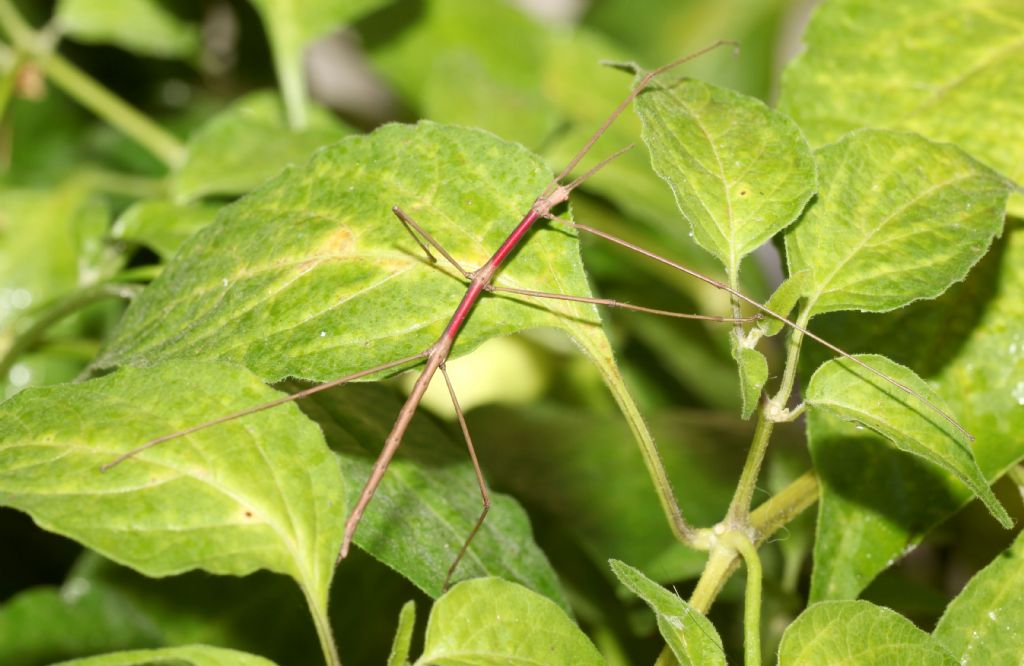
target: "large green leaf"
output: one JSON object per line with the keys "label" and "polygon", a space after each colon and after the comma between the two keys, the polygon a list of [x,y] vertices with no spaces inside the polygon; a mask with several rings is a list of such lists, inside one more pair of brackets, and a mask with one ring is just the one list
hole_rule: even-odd
{"label": "large green leaf", "polygon": [[779,666],[800,666],[807,664],[826,666],[853,664],[860,666],[956,666],[957,662],[938,642],[907,619],[891,610],[862,601],[839,601],[814,603],[798,617],[786,630],[779,649]]}
{"label": "large green leaf", "polygon": [[[878,351],[920,372],[975,438],[973,452],[987,480],[993,481],[1024,456],[1024,415],[1021,379],[1024,375],[1024,297],[1024,235],[1018,226],[993,248],[963,284],[956,285],[936,301],[918,303],[886,315],[831,314],[821,319],[817,332],[850,351]],[[875,434],[822,418],[813,412],[809,419],[811,449],[822,485],[810,599],[853,598],[879,573],[920,540],[923,535],[969,500],[972,493],[951,475],[891,449]]]}
{"label": "large green leaf", "polygon": [[[217,222],[195,236],[155,282],[130,307],[100,361],[100,365],[147,364],[173,357],[211,358],[241,362],[269,381],[289,376],[325,380],[419,352],[435,341],[466,287],[446,266],[431,266],[390,210],[399,204],[469,269],[482,265],[551,179],[546,169],[525,150],[480,131],[423,123],[416,126],[389,125],[367,136],[350,137],[318,153],[306,167],[289,170],[264,187],[223,210]],[[478,305],[455,346],[458,353],[468,351],[487,338],[534,326],[558,326],[582,336],[593,334],[596,312],[592,306],[561,302],[533,308],[519,299],[486,296]],[[561,232],[541,231],[526,242],[497,281],[517,287],[586,295],[588,291],[575,237]]]}
{"label": "large green leaf", "polygon": [[[806,51],[785,70],[780,107],[796,119],[815,146],[830,142],[849,130],[861,127],[884,127],[912,130],[939,141],[952,141],[1017,182],[1024,181],[1024,5],[1014,0],[917,0],[897,2],[872,2],[868,0],[833,0],[819,6],[805,34]],[[1024,197],[1014,196],[1010,210],[1017,216],[1024,214]]]}
{"label": "large green leaf", "polygon": [[936,144],[913,134],[865,129],[850,134],[837,143],[818,150],[819,197],[799,223],[785,233],[789,273],[810,272],[803,290],[813,314],[840,310],[889,311],[919,299],[936,297],[955,282],[960,281],[985,252],[1002,227],[1008,188],[1001,178],[952,145]]}
{"label": "large green leaf", "polygon": [[[373,63],[420,112],[420,116],[442,122],[485,128],[509,140],[520,141],[530,147],[538,147],[558,125],[558,114],[541,90],[540,80],[549,30],[532,20],[512,4],[501,0],[430,0],[422,4],[422,15],[396,35],[391,33],[385,39],[375,40],[373,22],[363,28],[371,34],[369,50]],[[380,16],[383,29],[393,31],[393,21],[387,11]],[[395,12],[408,11],[408,7],[397,6]]]}
{"label": "large green leaf", "polygon": [[0,411],[0,502],[29,513],[40,526],[73,538],[150,576],[163,576],[199,568],[215,573],[241,575],[264,569],[291,575],[304,588],[312,603],[324,609],[346,509],[342,475],[318,429],[293,406],[255,415],[149,449],[103,474],[99,467],[121,453],[150,439],[278,396],[244,369],[223,364],[175,362],[148,369],[128,369],[87,383],[26,390],[5,403]]}
{"label": "large green leaf", "polygon": [[548,599],[518,585],[496,578],[482,578],[461,583],[453,588],[436,602],[431,612],[426,631],[423,653],[415,665],[444,664],[452,666],[503,666],[507,664],[571,664],[575,666],[598,665],[605,663],[598,651],[586,636],[560,608]]}
{"label": "large green leaf", "polygon": [[240,195],[280,172],[287,164],[303,164],[316,149],[335,142],[351,131],[327,111],[316,107],[311,109],[307,124],[301,129],[290,129],[285,121],[284,112],[280,99],[274,93],[263,91],[246,95],[209,120],[189,138],[186,161],[171,177],[171,191],[178,201],[185,202],[209,195]]}
{"label": "large green leaf", "polygon": [[141,55],[164,58],[192,59],[198,54],[200,45],[199,26],[180,19],[157,0],[107,0],[103,2],[94,2],[90,0],[61,0],[56,9],[56,17],[62,29],[73,38],[86,43],[114,45]]}
{"label": "large green leaf", "polygon": [[273,662],[258,656],[222,648],[203,645],[190,645],[186,646],[148,650],[139,650],[120,652],[62,662],[58,666],[152,666],[156,664],[172,664],[176,666],[274,666]]}
{"label": "large green leaf", "polygon": [[612,570],[623,584],[647,603],[655,613],[659,631],[681,666],[726,665],[725,656],[720,636],[711,622],[702,614],[691,607],[685,600],[646,577],[639,570],[613,559],[610,564]]}
{"label": "large green leaf", "polygon": [[[398,453],[361,521],[354,540],[358,546],[403,575],[430,596],[440,596],[447,571],[482,511],[481,497],[464,443],[455,439],[432,418],[422,414],[415,418]],[[347,486],[349,505],[354,505],[403,401],[392,391],[376,385],[359,385],[337,389],[312,397],[302,406],[322,428],[330,446],[339,455],[344,478],[353,480]],[[492,507],[453,579],[493,575],[516,581],[569,608],[555,574],[542,551],[533,542],[529,520],[514,498],[492,493]]]}
{"label": "large green leaf", "polygon": [[728,275],[738,275],[741,259],[796,219],[816,188],[815,164],[809,147],[795,124],[786,116],[770,109],[760,100],[701,82],[684,80],[657,83],[637,98],[637,109],[643,123],[643,138],[651,153],[654,169],[672,188],[680,211],[693,229],[695,240],[724,263]]}
{"label": "large green leaf", "polygon": [[997,556],[993,562],[976,574],[950,604],[933,632],[934,637],[964,664],[968,663],[987,664],[1013,664],[1019,662],[1024,641],[1024,598],[1018,592],[1024,588],[1024,533],[1021,533],[1009,549]]}
{"label": "large green leaf", "polygon": [[26,590],[7,600],[0,607],[0,663],[24,666],[44,666],[58,660],[120,649],[158,645],[161,637],[147,618],[108,590],[89,588],[73,593],[48,587],[39,587]]}
{"label": "large green leaf", "polygon": [[[805,402],[813,408],[825,409],[846,420],[861,424],[882,435],[900,449],[918,456],[954,474],[981,499],[992,514],[1007,528],[1012,527],[1012,521],[991,490],[973,455],[970,442],[965,435],[918,397],[910,395],[849,359],[844,358],[827,361],[814,373],[806,390]],[[903,384],[947,414],[951,410],[921,378],[907,368],[878,355],[861,355],[853,357],[882,374]]]}

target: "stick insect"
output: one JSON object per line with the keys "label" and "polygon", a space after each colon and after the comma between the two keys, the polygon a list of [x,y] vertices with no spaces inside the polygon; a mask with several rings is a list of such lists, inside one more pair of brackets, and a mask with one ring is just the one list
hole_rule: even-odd
{"label": "stick insect", "polygon": [[[483,265],[472,271],[466,269],[425,229],[396,204],[391,210],[432,263],[437,263],[436,251],[467,281],[465,293],[440,336],[433,344],[420,352],[308,388],[287,396],[153,439],[125,453],[101,468],[106,470],[158,444],[314,394],[355,380],[389,370],[407,370],[422,364],[419,376],[397,416],[354,508],[347,519],[337,561],[347,556],[360,521],[388,468],[433,377],[439,370],[444,380],[464,438],[482,499],[481,511],[447,572],[444,583],[445,589],[488,515],[491,499],[465,418],[446,368],[446,363],[457,338],[479,300],[487,294],[502,293],[523,297],[581,302],[669,317],[740,323],[766,315],[777,319],[923,402],[959,429],[964,430],[953,419],[924,397],[790,320],[723,283],[603,231],[557,217],[553,211],[566,201],[577,187],[629,148],[617,151],[577,178],[563,184],[610,126],[657,76],[703,54],[733,42],[719,42],[646,73],[562,170],[535,200],[520,221]],[[500,268],[536,225],[548,221],[553,221],[599,237],[683,272],[751,305],[760,312],[751,317],[690,314],[643,307],[609,299],[542,292],[498,286],[493,281]],[[685,540],[692,540],[694,532],[680,513],[666,478],[665,488],[672,507],[669,512],[674,532]]]}

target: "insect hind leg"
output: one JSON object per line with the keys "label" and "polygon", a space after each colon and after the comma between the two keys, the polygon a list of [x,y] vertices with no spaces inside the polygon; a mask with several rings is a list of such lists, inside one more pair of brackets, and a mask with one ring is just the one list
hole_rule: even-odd
{"label": "insect hind leg", "polygon": [[459,422],[472,464],[482,499],[482,509],[474,525],[448,570],[442,588],[447,591],[455,571],[467,552],[471,543],[481,528],[489,512],[491,504],[491,499],[464,415],[459,403],[453,386],[444,364],[439,367],[443,376]]}

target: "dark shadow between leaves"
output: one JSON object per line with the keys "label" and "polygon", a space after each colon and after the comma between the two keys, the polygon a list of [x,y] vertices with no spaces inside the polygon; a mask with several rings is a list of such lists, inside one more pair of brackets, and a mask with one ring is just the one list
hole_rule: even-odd
{"label": "dark shadow between leaves", "polygon": [[828,490],[900,527],[913,537],[924,533],[959,507],[966,493],[957,494],[953,489],[958,483],[921,458],[896,449],[879,436],[848,426],[818,434],[812,450],[815,467],[823,484]]}

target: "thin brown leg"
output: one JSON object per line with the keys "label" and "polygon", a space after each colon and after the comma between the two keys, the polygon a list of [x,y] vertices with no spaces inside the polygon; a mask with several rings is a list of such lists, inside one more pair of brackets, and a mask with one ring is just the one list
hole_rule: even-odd
{"label": "thin brown leg", "polygon": [[532,297],[587,303],[669,317],[720,322],[743,323],[754,321],[763,318],[759,313],[748,317],[730,317],[677,312],[644,307],[610,299],[578,296],[491,285],[484,290],[497,293],[509,293]]}
{"label": "thin brown leg", "polygon": [[467,279],[471,279],[472,275],[462,267],[456,259],[450,255],[445,248],[422,227],[396,205],[392,207],[392,212],[397,216],[410,234],[416,241],[424,251],[432,262],[436,263],[436,259],[421,238],[426,240],[433,247],[452,265]]}
{"label": "thin brown leg", "polygon": [[857,365],[907,394],[918,399],[934,412],[958,430],[970,441],[974,441],[974,436],[954,418],[929,399],[902,383],[869,365],[781,314],[774,311],[726,284],[611,234],[591,227],[552,216],[548,218],[597,236],[680,271],[730,294],[754,307],[765,314],[780,321],[842,357]]}
{"label": "thin brown leg", "polygon": [[104,472],[144,451],[157,445],[208,428],[309,396],[371,374],[403,365],[424,358],[429,352],[425,351],[417,354],[361,371],[258,405],[166,435],[155,438],[121,455],[112,461],[103,465],[100,469]]}
{"label": "thin brown leg", "polygon": [[482,510],[476,522],[455,559],[449,568],[444,581],[443,589],[447,591],[453,575],[459,564],[468,550],[470,544],[482,526],[491,506],[491,500],[488,490],[471,437],[469,430],[452,384],[444,364],[441,364],[440,369],[446,383],[467,447],[477,480],[482,499]]}

